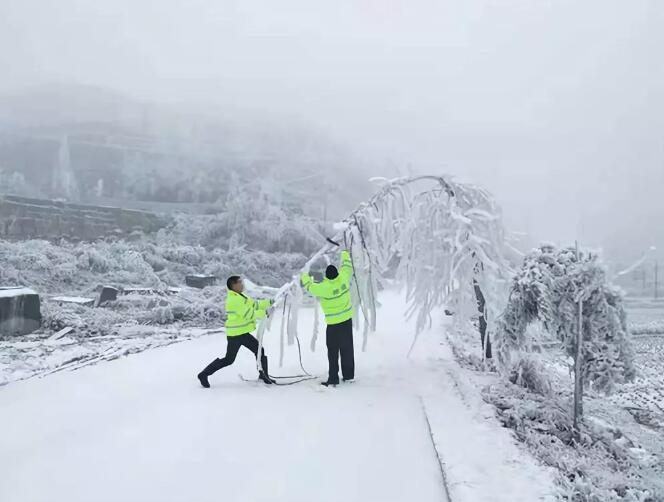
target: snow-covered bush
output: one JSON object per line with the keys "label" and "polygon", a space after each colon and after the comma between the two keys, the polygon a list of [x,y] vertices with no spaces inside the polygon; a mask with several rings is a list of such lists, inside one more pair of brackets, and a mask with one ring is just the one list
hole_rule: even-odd
{"label": "snow-covered bush", "polygon": [[572,502],[603,502],[607,501],[624,502],[664,502],[664,478],[661,474],[662,467],[654,456],[646,452],[631,440],[619,429],[598,420],[588,420],[579,424],[579,432],[575,431],[567,397],[559,394],[542,395],[504,381],[500,381],[483,389],[483,398],[496,407],[499,420],[507,427],[513,430],[517,436],[541,462],[555,468],[560,474],[557,479],[560,490],[560,499]]}
{"label": "snow-covered bush", "polygon": [[616,385],[632,379],[634,375],[633,355],[626,323],[626,315],[620,294],[608,281],[605,270],[596,254],[581,251],[578,258],[575,250],[571,248],[558,249],[551,245],[545,245],[526,255],[522,267],[514,277],[508,303],[499,322],[496,339],[500,360],[509,371],[511,365],[513,353],[528,350],[531,343],[527,336],[526,326],[537,320],[542,322],[546,330],[557,338],[568,356],[573,357],[576,351],[576,334],[578,330],[578,301],[583,301],[583,344],[582,351],[584,380],[591,383],[599,390],[611,391]]}
{"label": "snow-covered bush", "polygon": [[547,375],[542,363],[530,355],[524,354],[510,370],[509,378],[510,382],[521,386],[533,392],[543,395],[549,395],[552,390],[551,382]]}
{"label": "snow-covered bush", "polygon": [[42,302],[42,326],[49,330],[56,331],[60,330],[66,327],[74,328],[77,332],[84,332],[88,335],[107,335],[113,333],[119,324],[131,324],[137,321],[133,316],[127,315],[127,311],[120,311],[113,309],[95,309],[88,307],[74,304],[60,305],[48,301]]}
{"label": "snow-covered bush", "polygon": [[159,233],[163,236],[177,236],[179,241],[209,249],[218,248],[229,251],[238,248],[244,248],[272,253],[287,252],[312,255],[324,240],[319,223],[304,215],[286,211],[276,203],[256,184],[242,186],[237,191],[237,196],[228,198],[224,206],[219,208],[219,212],[211,215],[176,215],[172,227]]}
{"label": "snow-covered bush", "polygon": [[234,273],[246,276],[256,283],[273,286],[278,286],[291,279],[294,273],[307,260],[302,253],[272,253],[236,248],[231,250],[215,249],[208,250],[201,246],[182,245],[165,239],[162,243],[148,240],[133,242],[119,241],[115,242],[73,243],[63,242],[58,244],[37,240],[14,242],[0,240],[0,285],[7,286],[28,285],[37,289],[42,293],[90,293],[98,285],[161,287],[183,285],[185,275],[203,272],[217,276],[223,284],[226,277]]}

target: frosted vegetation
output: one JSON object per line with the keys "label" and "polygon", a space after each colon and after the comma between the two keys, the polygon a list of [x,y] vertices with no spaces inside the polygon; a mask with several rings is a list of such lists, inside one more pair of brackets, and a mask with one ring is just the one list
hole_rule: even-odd
{"label": "frosted vegetation", "polygon": [[[496,344],[501,368],[508,378],[501,378],[484,390],[485,399],[496,406],[500,420],[515,432],[543,462],[560,470],[559,484],[563,501],[664,501],[664,444],[653,436],[664,424],[661,408],[646,400],[635,404],[630,397],[659,395],[657,380],[648,375],[650,365],[646,357],[635,358],[634,344],[629,333],[622,294],[609,283],[606,272],[597,254],[545,245],[528,253],[513,279],[505,311],[497,323]],[[582,376],[585,383],[585,418],[575,431],[572,418],[573,365],[578,329],[578,303],[581,299],[583,308]]]}
{"label": "frosted vegetation", "polygon": [[573,248],[558,249],[551,245],[544,245],[528,254],[513,281],[507,305],[498,325],[498,351],[503,363],[509,365],[514,352],[528,351],[532,346],[532,340],[528,339],[526,327],[534,321],[541,322],[545,330],[559,341],[564,352],[572,359],[576,351],[576,343],[579,324],[578,305],[581,300],[583,307],[583,339],[582,352],[584,380],[602,391],[611,391],[619,384],[632,380],[635,374],[632,349],[628,334],[625,310],[620,292],[608,283],[605,271],[596,254],[580,252],[578,256]]}
{"label": "frosted vegetation", "polygon": [[[572,249],[543,246],[528,254],[520,263],[510,262],[499,209],[487,191],[440,176],[379,180],[379,191],[331,230],[293,210],[286,210],[269,194],[257,188],[246,190],[245,196],[233,198],[215,215],[176,215],[171,225],[152,236],[138,235],[132,240],[85,243],[33,241],[14,243],[0,241],[0,284],[32,286],[45,296],[43,325],[49,331],[74,326],[73,341],[96,335],[127,338],[127,325],[219,327],[223,322],[224,278],[236,272],[258,284],[279,288],[274,313],[259,328],[259,339],[272,321],[280,325],[281,357],[287,344],[299,341],[298,312],[305,300],[297,277],[301,270],[320,269],[337,258],[337,248],[330,244],[319,248],[327,234],[350,249],[354,267],[352,290],[356,326],[363,337],[362,349],[370,349],[370,333],[377,328],[378,292],[393,283],[404,284],[408,299],[407,315],[413,320],[413,345],[422,330],[437,321],[432,314],[441,305],[453,311],[451,331],[457,359],[492,378],[483,396],[497,408],[498,417],[545,463],[559,469],[562,499],[578,501],[662,501],[663,445],[642,429],[662,432],[661,396],[641,379],[662,374],[654,362],[652,368],[634,355],[621,294],[610,285],[599,256],[582,251],[579,260]],[[97,285],[150,287],[163,292],[170,286],[183,286],[185,276],[196,272],[221,277],[221,284],[200,290],[185,288],[177,295],[125,295],[103,308],[58,305],[47,298],[54,294],[93,295]],[[586,385],[586,418],[577,434],[573,431],[571,413],[571,357],[574,353],[578,299],[584,300],[584,377]],[[485,360],[474,323],[479,315],[474,286],[478,285],[487,301],[484,312],[489,336],[495,340],[499,364]],[[318,335],[318,316],[307,344],[314,350]],[[637,391],[645,395],[643,402],[629,399]],[[93,349],[86,357],[99,357]]]}
{"label": "frosted vegetation", "polygon": [[[221,213],[212,215],[176,215],[171,225],[154,235],[136,235],[133,240],[101,240],[94,242],[53,242],[34,240],[16,242],[0,241],[0,284],[4,286],[28,285],[42,294],[44,327],[53,329],[68,325],[88,328],[95,332],[112,330],[117,323],[167,324],[176,320],[199,326],[221,325],[223,318],[223,306],[225,291],[225,278],[233,274],[240,274],[254,283],[269,286],[279,286],[291,278],[323,238],[318,223],[300,214],[286,212],[272,202],[266,194],[245,194],[228,202]],[[122,296],[106,308],[94,309],[84,307],[56,305],[48,298],[53,295],[72,294],[83,296],[94,296],[99,285],[119,287],[145,287],[164,292],[169,287],[184,287],[185,275],[201,273],[216,276],[219,280],[217,285],[200,290],[185,288],[180,294],[156,298],[137,295]]]}
{"label": "frosted vegetation", "polygon": [[[492,197],[480,187],[456,182],[446,177],[420,176],[390,180],[380,179],[382,187],[368,202],[362,204],[345,220],[336,227],[335,241],[349,248],[354,268],[351,290],[355,312],[354,319],[357,327],[362,322],[363,350],[367,348],[368,334],[375,330],[378,292],[391,278],[406,286],[409,305],[407,315],[414,318],[414,345],[419,333],[433,322],[432,313],[435,307],[453,304],[460,319],[467,315],[477,314],[477,303],[473,286],[475,280],[492,299],[487,306],[488,318],[492,327],[508,268],[504,256],[503,229],[499,210]],[[302,297],[299,280],[297,276],[280,289],[275,308],[283,313],[281,340],[292,344],[297,336],[295,328]],[[337,248],[329,243],[319,250],[305,265],[305,270],[313,266],[321,267],[336,255]],[[317,334],[314,328],[310,345],[314,347]]]}

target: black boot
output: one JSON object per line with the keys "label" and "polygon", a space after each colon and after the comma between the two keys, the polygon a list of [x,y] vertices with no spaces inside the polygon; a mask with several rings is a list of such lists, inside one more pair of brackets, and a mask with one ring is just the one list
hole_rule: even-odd
{"label": "black boot", "polygon": [[329,381],[321,382],[321,386],[322,385],[326,387],[336,387],[338,384],[338,382],[332,382],[328,380]]}
{"label": "black boot", "polygon": [[204,388],[210,388],[210,385],[208,380],[208,376],[201,372],[197,376],[201,384]]}
{"label": "black boot", "polygon": [[269,385],[274,383],[273,380],[270,379],[265,372],[261,371],[259,373],[259,379],[263,381],[264,383]]}
{"label": "black boot", "polygon": [[204,388],[209,388],[210,386],[208,379],[208,377],[214,373],[223,366],[222,360],[218,358],[213,361],[197,375],[198,378],[201,384]]}

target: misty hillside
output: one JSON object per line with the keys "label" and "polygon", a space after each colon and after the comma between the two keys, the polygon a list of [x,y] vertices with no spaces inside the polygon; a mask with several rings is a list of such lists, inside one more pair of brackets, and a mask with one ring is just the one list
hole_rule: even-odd
{"label": "misty hillside", "polygon": [[115,92],[91,86],[55,85],[0,97],[0,193],[116,205],[136,205],[151,209],[204,210],[206,204],[224,203],[230,193],[245,193],[248,186],[266,193],[288,210],[321,219],[339,217],[368,193],[365,174],[360,174],[359,162],[352,154],[329,139],[301,124],[273,122],[268,118],[232,117],[218,109],[190,111],[138,101]]}

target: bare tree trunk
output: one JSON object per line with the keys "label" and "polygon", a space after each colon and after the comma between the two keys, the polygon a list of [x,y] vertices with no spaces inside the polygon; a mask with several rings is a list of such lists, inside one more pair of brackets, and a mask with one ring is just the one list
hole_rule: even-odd
{"label": "bare tree trunk", "polygon": [[483,350],[483,357],[487,359],[492,358],[492,354],[491,343],[488,335],[486,332],[487,327],[486,316],[486,305],[485,298],[477,281],[478,280],[473,279],[473,286],[478,307],[479,314],[479,321],[478,326],[480,334],[482,350]]}
{"label": "bare tree trunk", "polygon": [[[573,424],[575,433],[578,439],[578,423],[583,414],[583,405],[582,401],[583,393],[583,354],[582,350],[583,346],[583,301],[580,297],[578,304],[578,327],[576,341],[576,348],[574,360],[575,379],[574,398],[574,405]],[[579,250],[577,241],[576,248],[577,266],[580,261]]]}

